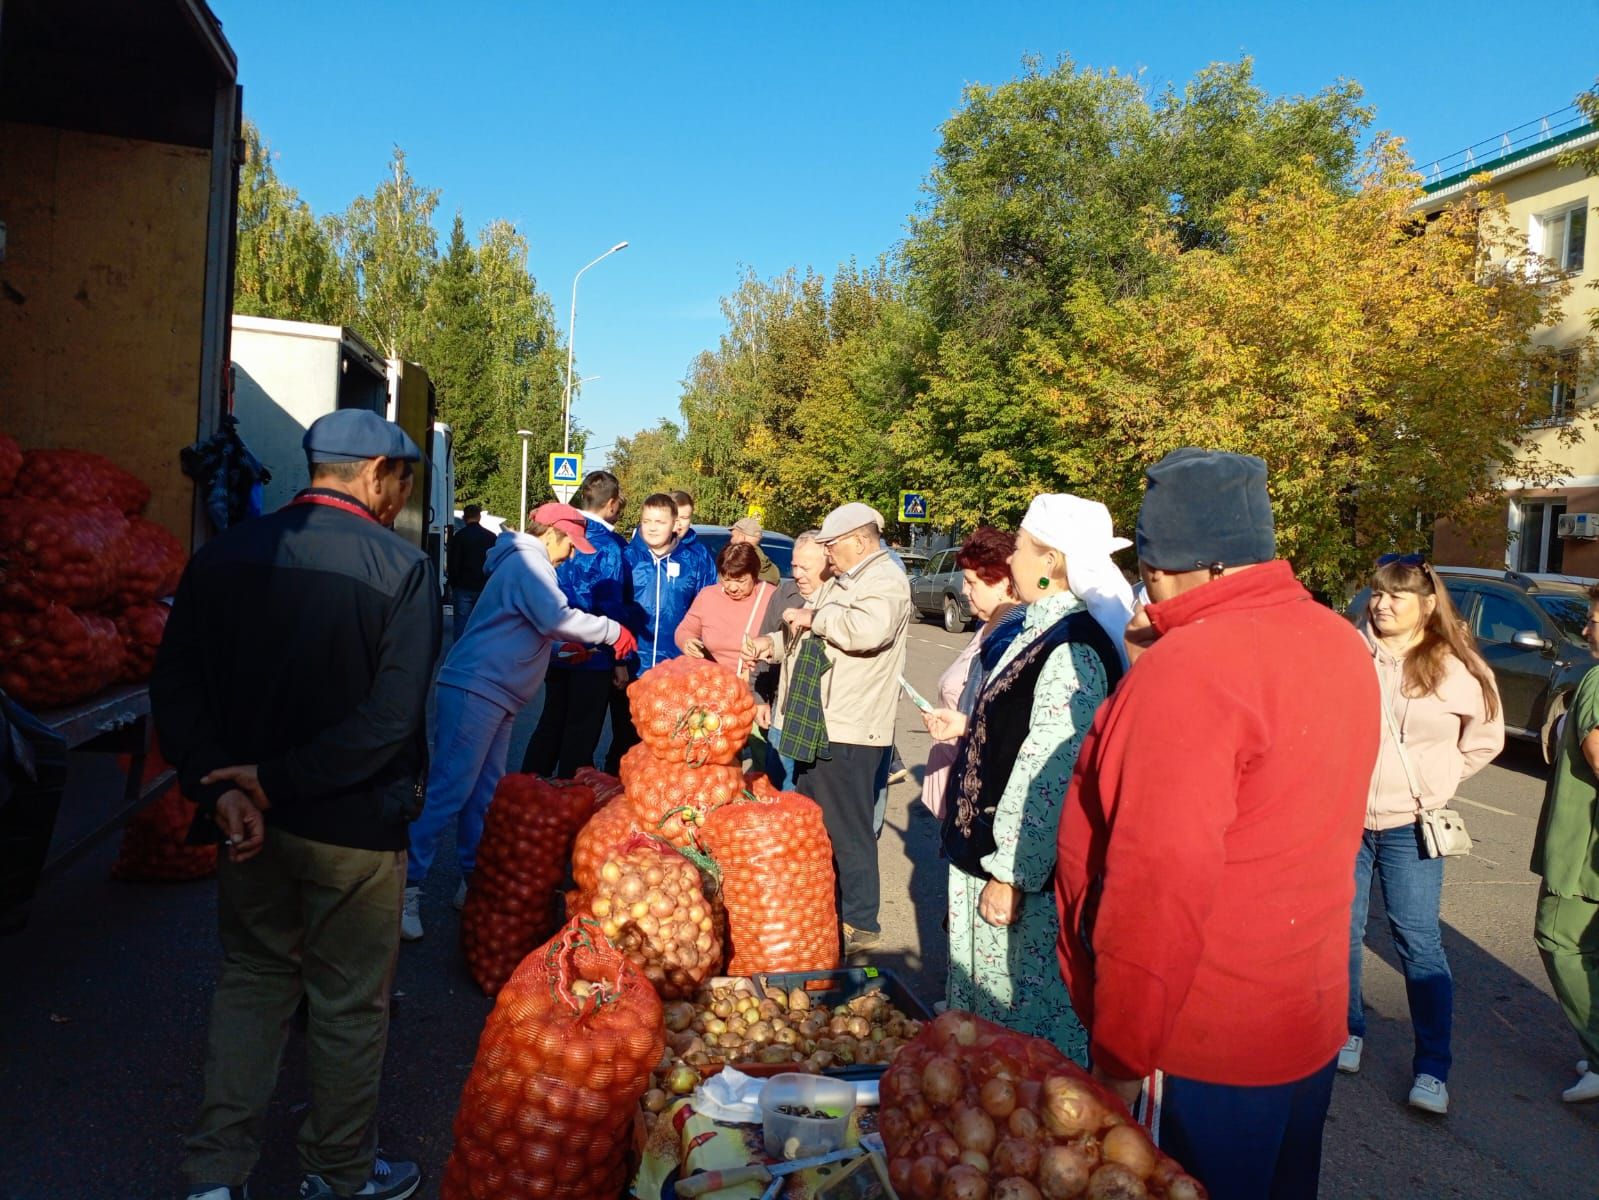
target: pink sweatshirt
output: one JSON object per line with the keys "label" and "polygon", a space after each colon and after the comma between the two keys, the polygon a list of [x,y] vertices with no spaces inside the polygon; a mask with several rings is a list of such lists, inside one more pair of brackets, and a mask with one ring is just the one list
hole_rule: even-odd
{"label": "pink sweatshirt", "polygon": [[[1493,718],[1487,717],[1481,685],[1458,658],[1450,654],[1445,677],[1435,693],[1411,699],[1402,693],[1402,665],[1377,640],[1369,627],[1362,627],[1379,680],[1383,703],[1388,706],[1403,739],[1405,753],[1416,776],[1425,810],[1443,808],[1453,798],[1460,783],[1489,763],[1503,748],[1505,738],[1502,704]],[[1370,830],[1397,828],[1415,821],[1417,810],[1400,753],[1385,721],[1382,726],[1380,750],[1369,789],[1365,827]]]}
{"label": "pink sweatshirt", "polygon": [[704,643],[711,659],[748,679],[749,662],[741,657],[742,641],[747,631],[751,637],[759,635],[765,611],[776,591],[772,585],[762,582],[744,600],[735,600],[729,597],[718,582],[701,589],[673,635],[680,650],[691,640],[698,639]]}

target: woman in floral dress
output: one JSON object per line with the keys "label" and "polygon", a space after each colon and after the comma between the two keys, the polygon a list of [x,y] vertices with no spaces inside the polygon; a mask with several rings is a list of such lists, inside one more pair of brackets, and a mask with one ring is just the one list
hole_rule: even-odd
{"label": "woman in floral dress", "polygon": [[1059,815],[1080,746],[1096,711],[1123,672],[1122,634],[1132,607],[1131,591],[1108,555],[1130,543],[1111,536],[1110,516],[1103,505],[1071,496],[1049,495],[1036,498],[1022,524],[1011,563],[1013,584],[1027,607],[1021,629],[987,677],[971,718],[943,709],[928,719],[933,735],[962,737],[945,801],[944,848],[951,861],[949,892],[950,956],[947,1003],[1027,1034],[1046,1038],[1084,1066],[1088,1042],[1059,973],[1055,956],[1058,920],[1051,890]]}

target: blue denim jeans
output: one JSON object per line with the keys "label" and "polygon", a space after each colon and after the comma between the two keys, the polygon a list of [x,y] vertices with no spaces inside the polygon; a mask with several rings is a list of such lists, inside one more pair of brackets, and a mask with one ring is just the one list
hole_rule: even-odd
{"label": "blue denim jeans", "polygon": [[452,607],[453,613],[452,638],[455,643],[462,638],[471,614],[477,603],[480,593],[452,587]]}
{"label": "blue denim jeans", "polygon": [[442,682],[436,689],[437,728],[423,813],[410,826],[406,886],[421,886],[436,854],[441,835],[459,817],[457,844],[460,869],[464,876],[475,867],[475,852],[483,830],[484,817],[499,780],[504,776],[514,715],[488,699]]}
{"label": "blue denim jeans", "polygon": [[789,791],[793,789],[795,770],[795,760],[780,753],[781,729],[774,726],[765,731],[767,743],[767,753],[764,768],[771,783],[780,791]]}
{"label": "blue denim jeans", "polygon": [[1402,966],[1415,1038],[1413,1074],[1429,1074],[1447,1082],[1451,1061],[1453,981],[1441,940],[1440,911],[1444,861],[1424,856],[1418,825],[1410,824],[1383,831],[1365,830],[1356,860],[1350,943],[1350,986],[1348,1033],[1365,1037],[1365,1021],[1361,993],[1364,936],[1374,873],[1381,882],[1390,928]]}

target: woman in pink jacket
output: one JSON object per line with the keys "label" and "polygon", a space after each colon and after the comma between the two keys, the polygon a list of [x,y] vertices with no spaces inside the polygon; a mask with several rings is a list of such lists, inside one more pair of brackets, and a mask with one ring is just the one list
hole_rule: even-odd
{"label": "woman in pink jacket", "polygon": [[1447,1113],[1453,983],[1439,932],[1443,858],[1428,857],[1418,822],[1421,812],[1447,806],[1459,784],[1491,761],[1504,746],[1504,725],[1496,683],[1438,576],[1420,555],[1381,557],[1370,582],[1371,598],[1362,625],[1378,676],[1384,710],[1379,754],[1370,787],[1364,837],[1357,856],[1350,947],[1349,1037],[1337,1060],[1340,1071],[1359,1071],[1365,1028],[1361,991],[1363,945],[1373,873],[1380,878],[1390,926],[1403,969],[1415,1039],[1410,1106],[1437,1114]]}
{"label": "woman in pink jacket", "polygon": [[674,633],[676,644],[687,656],[707,659],[727,667],[749,684],[753,660],[743,655],[744,639],[759,634],[765,613],[777,589],[759,579],[760,561],[752,545],[730,542],[717,557],[718,583],[702,588]]}

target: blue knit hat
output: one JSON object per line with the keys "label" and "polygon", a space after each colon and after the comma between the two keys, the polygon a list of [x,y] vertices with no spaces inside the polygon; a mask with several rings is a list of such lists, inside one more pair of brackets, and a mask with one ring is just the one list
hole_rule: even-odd
{"label": "blue knit hat", "polygon": [[1266,481],[1266,462],[1255,456],[1189,447],[1174,450],[1146,471],[1146,490],[1135,530],[1139,560],[1163,571],[1180,572],[1217,566],[1232,567],[1268,562],[1275,557],[1274,521]]}

